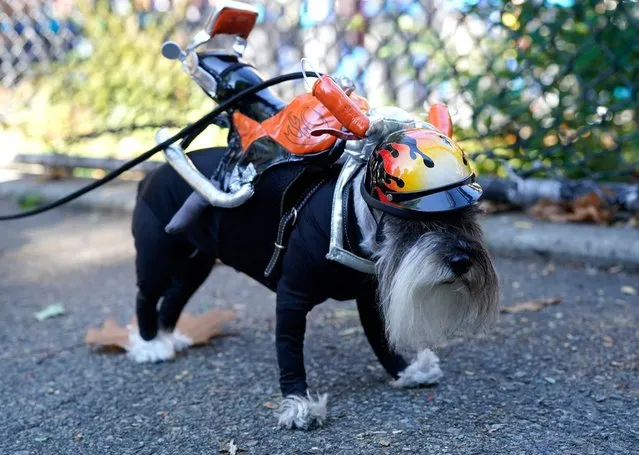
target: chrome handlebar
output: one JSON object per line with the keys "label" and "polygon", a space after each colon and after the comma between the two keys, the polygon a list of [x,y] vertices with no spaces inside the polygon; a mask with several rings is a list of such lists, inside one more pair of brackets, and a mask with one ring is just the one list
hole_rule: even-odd
{"label": "chrome handlebar", "polygon": [[[236,191],[227,193],[219,189],[197,169],[193,163],[185,153],[180,145],[173,143],[164,149],[164,154],[167,161],[184,180],[211,205],[224,208],[234,208],[240,206],[250,198],[254,192],[251,180],[242,182]],[[167,140],[171,137],[166,129],[161,129],[156,134],[156,142],[159,144]]]}

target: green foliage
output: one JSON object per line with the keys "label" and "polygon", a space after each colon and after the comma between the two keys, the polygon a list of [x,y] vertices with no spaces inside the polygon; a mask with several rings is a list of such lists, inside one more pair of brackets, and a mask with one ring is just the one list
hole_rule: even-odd
{"label": "green foliage", "polygon": [[[367,19],[357,14],[338,27],[371,39],[364,40],[367,51],[386,64],[384,71],[389,86],[376,88],[375,103],[400,104],[420,113],[423,101],[435,92],[463,119],[455,132],[468,152],[475,155],[480,171],[501,172],[500,159],[524,171],[541,167],[566,177],[628,178],[639,161],[639,136],[637,132],[639,97],[639,34],[638,7],[632,2],[609,0],[574,0],[574,6],[564,7],[546,0],[483,0],[466,2],[461,11],[449,11],[446,23],[429,22],[428,2],[417,2],[424,16],[402,13]],[[29,110],[23,110],[14,117],[30,137],[43,138],[47,149],[105,156],[116,154],[118,148],[139,152],[151,145],[154,128],[114,134],[103,134],[89,142],[74,142],[75,137],[135,125],[186,124],[213,107],[211,102],[181,70],[178,63],[161,58],[160,45],[168,36],[175,37],[177,17],[184,17],[178,10],[166,15],[116,15],[105,9],[106,1],[84,14],[83,31],[93,50],[86,58],[76,49],[67,60],[47,68],[48,73],[15,89],[16,96],[30,100]],[[287,43],[287,30],[281,30],[281,43],[262,43],[258,46],[302,45],[298,42]],[[424,96],[408,90],[402,102],[402,88],[409,85],[423,87]],[[206,140],[224,140],[218,135]]]}
{"label": "green foliage", "polygon": [[[491,145],[515,166],[529,169],[540,164],[573,178],[586,176],[596,171],[612,176],[625,165],[625,178],[639,161],[639,138],[635,133],[637,126],[639,47],[639,26],[623,2],[576,1],[573,7],[563,7],[535,1],[505,2],[497,28],[501,31],[497,37],[483,39],[481,44],[491,52],[484,53],[490,78],[482,88],[480,82],[485,79],[485,74],[460,73],[459,77],[469,76],[468,82],[463,88],[472,94],[474,109],[472,127],[462,133],[467,138],[492,138]],[[493,11],[477,7],[471,12],[488,20]]]}
{"label": "green foliage", "polygon": [[36,194],[26,194],[18,199],[18,203],[22,210],[34,209],[42,205],[43,200],[41,196]]}
{"label": "green foliage", "polygon": [[24,84],[30,84],[33,93],[28,110],[24,110],[19,120],[30,136],[42,137],[49,145],[49,149],[68,151],[76,137],[106,130],[123,131],[112,136],[111,140],[103,138],[94,142],[105,154],[104,146],[114,147],[114,141],[131,134],[136,135],[134,126],[153,125],[146,134],[137,134],[138,138],[150,139],[146,144],[151,144],[152,133],[159,125],[172,124],[179,126],[185,125],[213,107],[212,103],[194,83],[181,71],[179,63],[164,59],[160,53],[161,44],[175,26],[174,18],[179,14],[148,16],[142,27],[141,18],[134,14],[119,16],[99,7],[84,16],[83,33],[90,46],[90,54],[84,57],[80,52],[86,52],[86,45],[70,53],[67,59],[48,68],[46,73]]}
{"label": "green foliage", "polygon": [[[501,159],[520,170],[549,169],[552,174],[575,178],[599,172],[598,178],[628,178],[639,160],[639,137],[637,133],[639,94],[639,33],[638,8],[635,3],[609,0],[574,0],[574,6],[565,6],[569,1],[519,0],[467,0],[457,9],[441,4],[441,9],[435,12],[429,10],[430,2],[411,2],[411,14],[381,15],[370,20],[367,33],[379,41],[374,57],[386,65],[387,86],[381,87],[406,109],[423,110],[421,103],[446,102],[454,113],[457,135],[468,152],[476,155],[476,161],[481,171],[504,172],[500,167]],[[371,50],[372,40],[365,45]]]}

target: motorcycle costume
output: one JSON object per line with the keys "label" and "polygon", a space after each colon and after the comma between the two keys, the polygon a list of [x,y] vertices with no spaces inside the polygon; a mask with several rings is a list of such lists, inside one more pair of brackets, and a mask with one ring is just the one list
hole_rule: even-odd
{"label": "motorcycle costume", "polygon": [[[459,330],[480,330],[493,320],[498,308],[498,281],[472,208],[481,193],[465,155],[452,139],[452,123],[445,105],[432,105],[426,123],[395,107],[370,108],[365,100],[354,93],[352,81],[319,75],[310,92],[299,96],[287,104],[268,91],[253,67],[238,59],[258,14],[249,5],[231,2],[217,12],[184,52],[174,43],[164,43],[163,55],[180,60],[186,72],[228,112],[213,122],[228,129],[228,147],[185,154],[183,150],[195,136],[189,136],[180,144],[170,144],[159,134],[168,163],[149,175],[141,185],[133,221],[139,291],[136,304],[139,330],[131,339],[137,352],[154,349],[160,329],[172,333],[182,309],[213,268],[216,258],[276,292],[276,345],[282,396],[279,426],[307,429],[326,420],[326,394],[315,399],[308,395],[303,354],[306,314],[326,299],[355,300],[364,332],[379,361],[400,387],[437,383],[441,375],[437,357],[427,347],[448,338]],[[235,54],[194,51],[218,33],[236,34]],[[416,349],[418,354],[410,364],[398,353],[400,345]],[[141,355],[140,359],[165,360],[175,353],[170,349],[166,355]]]}
{"label": "motorcycle costume", "polygon": [[[133,230],[136,241],[139,296],[138,314],[141,337],[152,340],[158,329],[173,330],[177,321],[176,307],[182,308],[187,300],[178,298],[196,290],[213,269],[214,257],[277,292],[276,326],[277,352],[281,373],[280,386],[283,395],[305,395],[307,388],[303,363],[303,341],[307,314],[313,307],[329,298],[340,300],[356,299],[361,321],[370,343],[383,366],[394,379],[408,365],[402,357],[390,350],[384,336],[384,325],[376,306],[376,291],[373,277],[326,258],[330,237],[330,209],[337,181],[339,168],[333,170],[299,212],[296,227],[291,233],[283,260],[275,273],[265,278],[264,272],[273,252],[273,243],[279,222],[280,204],[287,187],[281,183],[299,172],[299,165],[282,165],[265,172],[256,187],[255,196],[240,207],[233,210],[208,207],[198,221],[179,234],[166,234],[164,227],[191,192],[191,188],[167,165],[151,173],[141,184],[133,219]],[[225,149],[209,149],[191,153],[190,157],[201,171],[213,173]],[[354,254],[361,255],[355,227],[351,225],[345,229],[346,241]],[[352,187],[348,188],[344,220],[352,220]],[[165,300],[158,313],[154,305],[144,305],[162,294]],[[172,272],[175,268],[183,270],[178,278],[172,281]],[[163,249],[153,248],[156,243],[162,243]]]}

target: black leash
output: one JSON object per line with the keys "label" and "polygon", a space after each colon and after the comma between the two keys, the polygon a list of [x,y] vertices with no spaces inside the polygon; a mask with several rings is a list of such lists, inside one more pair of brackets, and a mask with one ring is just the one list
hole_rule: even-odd
{"label": "black leash", "polygon": [[189,137],[192,133],[203,131],[219,115],[232,107],[244,97],[249,96],[274,85],[289,81],[302,79],[306,77],[317,77],[317,73],[313,71],[302,71],[278,76],[251,87],[235,95],[192,124],[186,127],[170,138],[112,171],[102,178],[58,200],[38,208],[25,212],[0,216],[0,221],[14,220],[36,215],[51,210],[76,199],[89,192],[113,180],[122,174],[161,151],[178,140]]}

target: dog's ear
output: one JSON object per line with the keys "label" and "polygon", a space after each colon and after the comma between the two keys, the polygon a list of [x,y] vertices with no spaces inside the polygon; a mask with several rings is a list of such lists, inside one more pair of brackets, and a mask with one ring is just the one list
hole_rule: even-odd
{"label": "dog's ear", "polygon": [[445,104],[437,103],[431,106],[429,110],[428,118],[430,123],[450,138],[452,138],[453,131],[453,127],[452,120],[448,108]]}

